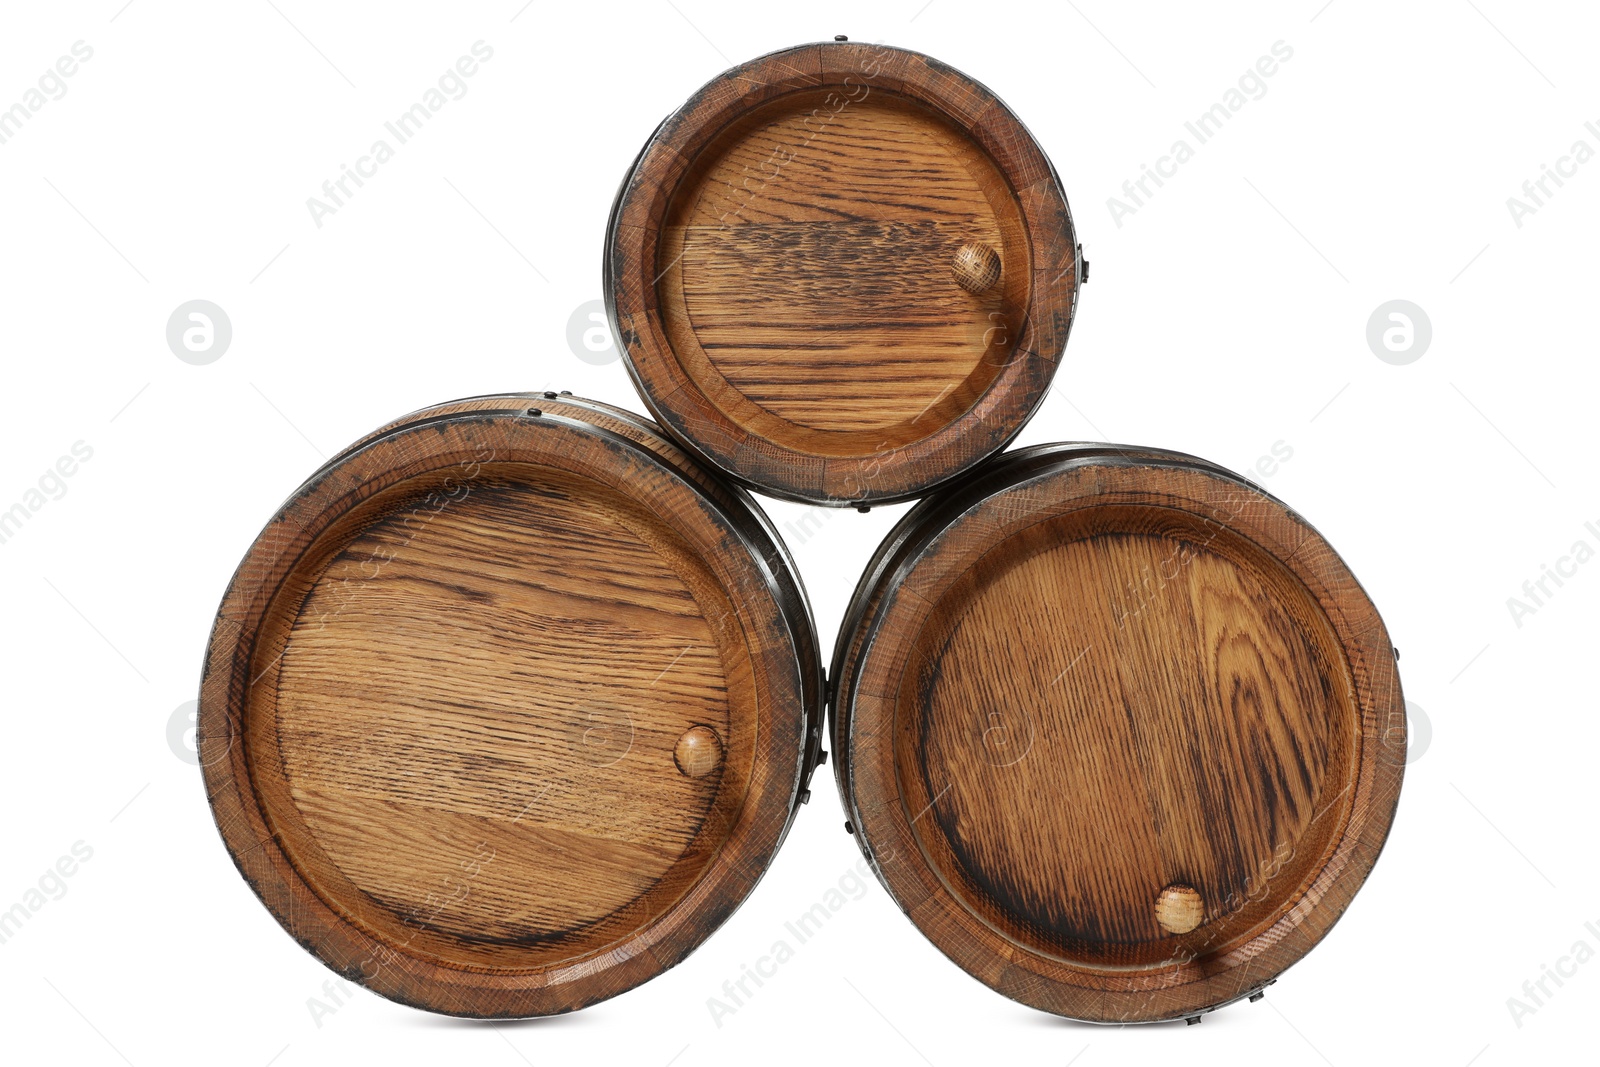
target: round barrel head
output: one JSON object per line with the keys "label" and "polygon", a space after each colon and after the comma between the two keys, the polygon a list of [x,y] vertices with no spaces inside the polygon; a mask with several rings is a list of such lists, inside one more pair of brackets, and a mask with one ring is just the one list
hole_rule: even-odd
{"label": "round barrel head", "polygon": [[814,759],[819,676],[808,613],[787,565],[743,496],[720,486],[638,418],[552,394],[480,398],[423,411],[383,429],[335,458],[292,496],[250,549],[226,594],[211,638],[199,707],[198,746],[218,827],[241,872],[289,933],[344,977],[406,1004],[460,1016],[507,1017],[568,1012],[632,987],[684,958],[742,902],[780,843]]}
{"label": "round barrel head", "polygon": [[732,69],[709,83],[653,134],[619,193],[608,234],[606,288],[613,322],[641,396],[665,428],[730,475],[773,495],[830,505],[863,505],[918,496],[998,450],[1019,431],[1047,390],[1071,328],[1081,264],[1068,207],[1050,162],[1017,118],[981,84],[923,55],[877,45],[827,42],[784,50]]}
{"label": "round barrel head", "polygon": [[1337,555],[1312,528],[1273,497],[1202,460],[1149,450],[1090,446],[1038,449],[921,506],[908,516],[858,592],[842,653],[835,727],[840,783],[853,824],[881,879],[918,926],[953,960],[1002,993],[1041,1009],[1096,1022],[1134,1022],[1192,1016],[1256,991],[1314,946],[1338,918],[1370,870],[1391,824],[1405,761],[1404,708],[1392,649],[1375,609]]}

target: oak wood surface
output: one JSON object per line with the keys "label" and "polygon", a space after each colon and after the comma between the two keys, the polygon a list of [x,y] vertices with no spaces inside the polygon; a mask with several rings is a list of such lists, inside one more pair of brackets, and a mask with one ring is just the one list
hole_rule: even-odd
{"label": "oak wood surface", "polygon": [[836,776],[858,840],[896,900],[944,953],[997,990],[1041,1009],[1094,1021],[1127,1022],[1191,1016],[1253,992],[1311,949],[1342,912],[1374,862],[1392,818],[1404,762],[1404,708],[1391,648],[1377,614],[1347,569],[1317,533],[1281,503],[1214,465],[1181,454],[1099,445],[1060,445],[1021,450],[916,507],[886,541],[858,588],[836,646],[834,717]]}
{"label": "oak wood surface", "polygon": [[559,1013],[618,993],[674,964],[701,942],[743,899],[781,841],[816,760],[820,682],[808,609],[783,553],[746,497],[719,484],[637,417],[567,397],[491,396],[428,409],[372,435],[332,460],[291,498],[254,544],[225,596],[208,652],[199,711],[199,746],[215,817],[237,865],[283,926],[333,968],[387,996],[438,1012],[493,1017]]}
{"label": "oak wood surface", "polygon": [[646,404],[669,431],[733,477],[774,495],[832,505],[862,505],[917,496],[1004,446],[1042,399],[1071,327],[1080,263],[1069,211],[1050,163],[1014,116],[982,85],[917,53],[871,45],[832,43],[783,50],[729,71],[707,85],[653,134],[620,191],[607,234],[607,302],[629,366]]}

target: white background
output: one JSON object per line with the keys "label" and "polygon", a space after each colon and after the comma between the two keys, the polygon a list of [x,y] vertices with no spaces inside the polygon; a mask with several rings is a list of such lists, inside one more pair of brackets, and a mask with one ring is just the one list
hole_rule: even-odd
{"label": "white background", "polygon": [[[93,854],[0,950],[0,1053],[7,1062],[273,1064],[374,1062],[575,1063],[1146,1063],[1593,1062],[1600,961],[1588,961],[1518,1024],[1506,1002],[1583,940],[1600,952],[1593,795],[1600,561],[1583,565],[1518,625],[1506,603],[1581,540],[1600,549],[1595,453],[1594,243],[1600,161],[1586,164],[1518,227],[1505,202],[1600,121],[1593,10],[1481,0],[1394,5],[1362,0],[1213,5],[736,3],[385,5],[99,0],[0,13],[0,108],[14,104],[80,39],[94,55],[0,150],[0,312],[4,376],[0,511],[21,501],[79,440],[94,453],[0,550],[5,715],[0,910],[20,901],[77,841]],[[1194,1027],[1093,1028],[1013,1005],[946,962],[871,884],[719,1027],[706,1006],[857,862],[826,777],[767,877],[741,911],[686,963],[635,991],[570,1017],[494,1027],[437,1018],[359,992],[336,1006],[322,989],[331,974],[287,938],[238,877],[214,830],[197,771],[168,745],[168,719],[194,694],[211,618],[234,564],[282,499],[331,452],[392,417],[436,401],[496,390],[557,388],[639,409],[622,366],[581,363],[566,344],[568,316],[599,293],[602,231],[617,182],[659,119],[731,62],[837,33],[926,51],[984,81],[1019,113],[1057,164],[1093,268],[1061,374],[1022,440],[1099,439],[1178,448],[1243,471],[1281,442],[1294,454],[1261,482],[1317,524],[1361,578],[1399,645],[1417,745],[1386,854],[1336,930],[1257,1004],[1231,1006]],[[467,87],[319,229],[305,203],[480,39],[495,50]],[[811,536],[791,539],[827,645],[861,565],[903,508],[827,514]],[[1196,156],[1119,226],[1106,204],[1280,40],[1294,55]],[[1431,347],[1406,367],[1380,362],[1364,339],[1369,314],[1396,297],[1420,304],[1434,327]],[[180,363],[164,341],[167,316],[196,297],[225,308],[235,336],[212,365]],[[780,528],[807,509],[772,503]]]}

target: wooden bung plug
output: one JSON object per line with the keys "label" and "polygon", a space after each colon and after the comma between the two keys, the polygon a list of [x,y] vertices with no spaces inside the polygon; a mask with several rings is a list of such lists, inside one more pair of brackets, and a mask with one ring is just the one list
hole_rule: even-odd
{"label": "wooden bung plug", "polygon": [[694,725],[682,735],[675,746],[674,761],[679,771],[689,778],[702,778],[717,768],[722,758],[722,745],[717,735],[711,728],[701,725]]}
{"label": "wooden bung plug", "polygon": [[1181,935],[1191,932],[1203,922],[1205,914],[1205,905],[1202,897],[1198,891],[1187,885],[1175,883],[1164,888],[1157,897],[1155,904],[1156,919],[1161,928],[1171,934]]}
{"label": "wooden bung plug", "polygon": [[971,242],[960,246],[952,261],[951,270],[958,284],[964,289],[974,294],[981,293],[993,287],[1000,277],[1002,266],[999,254],[989,245],[977,242]]}

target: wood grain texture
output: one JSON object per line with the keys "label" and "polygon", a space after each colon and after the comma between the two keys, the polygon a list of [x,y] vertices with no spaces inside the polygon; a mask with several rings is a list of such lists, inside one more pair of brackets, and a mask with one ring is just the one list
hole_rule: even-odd
{"label": "wood grain texture", "polygon": [[746,895],[780,843],[818,759],[820,676],[808,608],[781,550],[746,497],[720,484],[636,416],[567,397],[521,395],[478,398],[425,410],[375,433],[329,462],[288,501],[251,548],[225,597],[207,654],[199,711],[199,748],[218,829],[241,871],[289,933],[341,974],[399,1001],[450,1014],[499,1017],[560,1013],[611,996],[670,967],[705,939]]}
{"label": "wood grain texture", "polygon": [[858,840],[896,900],[947,956],[1002,993],[1048,1011],[1103,1023],[1190,1017],[1255,991],[1312,948],[1344,910],[1373,864],[1392,820],[1404,764],[1404,707],[1391,648],[1375,610],[1332,549],[1285,505],[1211,463],[1174,453],[1101,445],[1049,445],[1019,451],[918,505],[887,540],[859,585],[835,649],[835,773]]}
{"label": "wood grain texture", "polygon": [[640,394],[664,427],[709,461],[746,484],[781,497],[831,505],[865,505],[917,496],[997,451],[1018,432],[1047,389],[1070,330],[1081,263],[1069,211],[1050,163],[1014,116],[980,84],[918,53],[862,44],[832,43],[783,50],[722,74],[664,122],[641,153],[612,210],[605,264],[608,307]]}

